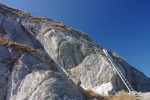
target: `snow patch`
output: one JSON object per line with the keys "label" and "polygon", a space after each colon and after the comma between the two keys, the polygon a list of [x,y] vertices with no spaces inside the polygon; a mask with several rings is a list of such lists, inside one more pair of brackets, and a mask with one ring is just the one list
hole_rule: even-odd
{"label": "snow patch", "polygon": [[92,90],[93,91],[96,93],[106,95],[108,95],[108,92],[113,90],[113,86],[111,82],[107,82],[109,83],[105,83],[99,86],[93,87]]}

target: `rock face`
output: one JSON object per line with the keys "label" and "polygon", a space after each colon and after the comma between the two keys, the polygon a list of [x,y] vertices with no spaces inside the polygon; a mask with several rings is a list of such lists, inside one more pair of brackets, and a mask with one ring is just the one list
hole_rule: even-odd
{"label": "rock face", "polygon": [[[35,17],[29,14],[22,11],[10,8],[1,4],[0,5],[0,100],[84,100],[85,98],[81,92],[81,88],[84,90],[93,90],[94,92],[107,94],[112,91],[116,92],[122,90],[127,90],[125,86],[120,78],[107,58],[103,51],[103,47],[98,45],[90,39],[87,35],[76,30],[70,27],[66,26],[61,23],[47,18]],[[120,57],[111,52],[109,52],[114,61],[117,66],[128,80],[134,89],[134,90],[143,92],[150,91],[150,79],[142,73],[131,66],[127,63]]]}

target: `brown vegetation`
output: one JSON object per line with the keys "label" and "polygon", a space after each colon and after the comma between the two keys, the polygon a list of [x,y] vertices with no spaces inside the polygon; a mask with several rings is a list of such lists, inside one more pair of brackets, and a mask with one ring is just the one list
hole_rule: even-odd
{"label": "brown vegetation", "polygon": [[2,4],[0,4],[1,8],[0,9],[0,13],[4,13],[2,14],[6,13],[19,14],[26,15],[27,16],[31,16],[31,14],[25,12],[20,10],[9,7]]}
{"label": "brown vegetation", "polygon": [[132,95],[126,92],[120,92],[118,93],[114,96],[107,97],[110,99],[108,100],[136,100],[136,96],[134,95]]}
{"label": "brown vegetation", "polygon": [[55,22],[51,25],[53,26],[50,26],[41,32],[41,34],[44,34],[52,29],[58,29],[64,31],[62,30],[66,30],[70,32],[79,32],[77,31],[72,28],[67,26],[62,23],[58,22]]}
{"label": "brown vegetation", "polygon": [[14,47],[15,48],[20,52],[32,52],[37,51],[35,49],[25,44],[22,44],[11,41],[5,39],[1,37],[0,38],[0,45],[3,45],[9,48],[10,47]]}
{"label": "brown vegetation", "polygon": [[95,99],[96,100],[107,100],[109,99],[104,96],[94,92],[91,90],[86,90],[81,93],[86,97],[87,100],[91,100]]}
{"label": "brown vegetation", "polygon": [[45,29],[43,31],[42,29],[41,35],[43,35],[49,31],[52,30],[52,27],[49,27]]}
{"label": "brown vegetation", "polygon": [[[66,30],[64,31],[73,32],[79,33],[80,32],[76,30],[63,24],[64,23],[56,22],[54,23],[52,24],[54,25],[47,27],[49,28],[44,29],[41,33],[42,35],[53,29],[57,29],[62,31]],[[86,40],[90,42],[91,42],[91,41],[86,34],[79,34],[81,39]]]}
{"label": "brown vegetation", "polygon": [[135,95],[131,95],[126,92],[119,92],[115,95],[114,96],[112,95],[105,96],[94,92],[91,90],[87,90],[83,92],[82,92],[84,96],[85,96],[87,100],[136,100],[136,96]]}

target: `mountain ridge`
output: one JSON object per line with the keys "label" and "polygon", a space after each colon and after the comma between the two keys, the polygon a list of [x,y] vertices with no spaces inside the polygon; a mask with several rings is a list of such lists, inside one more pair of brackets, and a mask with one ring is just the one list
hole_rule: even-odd
{"label": "mountain ridge", "polygon": [[[86,100],[81,90],[91,90],[97,93],[102,94],[116,93],[117,92],[123,90],[127,91],[127,89],[103,51],[104,47],[99,45],[94,42],[85,34],[61,23],[47,18],[35,17],[30,14],[24,12],[19,10],[15,10],[4,5],[0,4],[0,67],[0,78],[2,79],[0,82],[0,86],[3,87],[0,91],[0,100],[44,100],[57,100],[59,99],[64,100],[68,99],[75,100]],[[133,67],[120,57],[115,55],[112,51],[108,51],[113,61],[130,83],[135,91],[144,92],[150,92],[150,78],[146,77],[144,74]]]}

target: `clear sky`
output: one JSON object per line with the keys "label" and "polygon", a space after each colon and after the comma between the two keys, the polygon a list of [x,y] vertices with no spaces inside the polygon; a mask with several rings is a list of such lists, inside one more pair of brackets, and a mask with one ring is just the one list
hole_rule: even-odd
{"label": "clear sky", "polygon": [[65,24],[73,27],[79,30],[88,34],[93,40],[107,48],[111,50],[116,52],[124,58],[125,60],[136,68],[143,72],[148,76],[150,77],[150,0],[0,0],[1,3],[26,11],[34,15],[47,17],[50,18],[57,20],[64,23]]}

